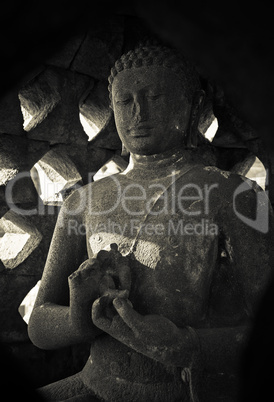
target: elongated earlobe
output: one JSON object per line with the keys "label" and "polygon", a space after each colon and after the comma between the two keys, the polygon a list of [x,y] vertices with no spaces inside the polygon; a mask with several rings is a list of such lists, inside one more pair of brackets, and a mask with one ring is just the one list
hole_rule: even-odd
{"label": "elongated earlobe", "polygon": [[129,152],[123,143],[122,142],[122,147],[121,156],[128,156],[129,154]]}
{"label": "elongated earlobe", "polygon": [[197,146],[197,140],[198,126],[203,106],[205,96],[205,92],[202,90],[198,90],[194,95],[192,105],[189,122],[187,131],[186,140],[186,148],[196,148]]}

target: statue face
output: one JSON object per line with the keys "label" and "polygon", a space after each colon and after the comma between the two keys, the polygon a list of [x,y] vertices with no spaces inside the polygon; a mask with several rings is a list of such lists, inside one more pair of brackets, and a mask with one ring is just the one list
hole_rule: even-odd
{"label": "statue face", "polygon": [[157,154],[168,150],[174,148],[182,147],[184,135],[186,131],[189,119],[191,106],[187,100],[180,82],[178,78],[173,72],[162,67],[155,66],[147,67],[133,68],[129,70],[124,70],[115,77],[112,87],[112,97],[114,114],[117,130],[120,137],[125,146],[131,153],[145,155]]}

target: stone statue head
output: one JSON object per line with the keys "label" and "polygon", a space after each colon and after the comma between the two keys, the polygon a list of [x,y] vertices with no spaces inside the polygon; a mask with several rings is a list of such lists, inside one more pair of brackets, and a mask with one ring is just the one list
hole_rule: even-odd
{"label": "stone statue head", "polygon": [[148,155],[160,153],[175,148],[186,146],[195,146],[195,137],[203,98],[198,75],[193,67],[178,51],[162,46],[150,44],[141,44],[135,49],[121,56],[112,69],[109,79],[109,89],[111,104],[113,110],[118,133],[125,147],[132,153]]}

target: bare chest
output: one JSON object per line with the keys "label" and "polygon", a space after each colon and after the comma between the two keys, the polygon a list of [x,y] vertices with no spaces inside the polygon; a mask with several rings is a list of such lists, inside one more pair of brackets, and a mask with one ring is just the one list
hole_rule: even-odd
{"label": "bare chest", "polygon": [[136,187],[127,193],[126,198],[100,200],[100,207],[95,212],[89,214],[86,222],[88,251],[90,256],[94,255],[112,243],[116,243],[122,255],[130,255],[132,282],[132,287],[130,297],[135,308],[144,314],[161,314],[168,317],[178,324],[192,323],[204,320],[213,272],[216,262],[218,250],[218,232],[214,220],[214,216],[209,216],[204,213],[202,205],[190,198],[185,200],[184,206],[178,204],[170,188],[163,192],[164,188],[156,187],[149,190],[146,194],[137,192]]}

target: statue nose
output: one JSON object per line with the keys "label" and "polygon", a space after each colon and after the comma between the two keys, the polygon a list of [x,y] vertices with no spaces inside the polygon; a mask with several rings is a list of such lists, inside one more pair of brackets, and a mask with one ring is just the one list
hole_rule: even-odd
{"label": "statue nose", "polygon": [[135,122],[138,123],[142,121],[146,121],[147,119],[147,110],[143,100],[139,99],[137,99],[134,103],[133,109],[134,117]]}

